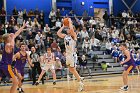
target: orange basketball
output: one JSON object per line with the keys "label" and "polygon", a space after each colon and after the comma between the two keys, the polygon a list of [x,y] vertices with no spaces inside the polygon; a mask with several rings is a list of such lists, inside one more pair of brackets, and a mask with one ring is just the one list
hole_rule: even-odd
{"label": "orange basketball", "polygon": [[64,26],[69,26],[69,22],[68,18],[64,18],[63,22]]}

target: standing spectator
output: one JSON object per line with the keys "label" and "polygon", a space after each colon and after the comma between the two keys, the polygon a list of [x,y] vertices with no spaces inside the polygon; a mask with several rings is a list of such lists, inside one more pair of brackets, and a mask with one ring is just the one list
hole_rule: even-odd
{"label": "standing spectator", "polygon": [[23,11],[20,9],[18,12],[18,16],[24,17],[23,16]]}
{"label": "standing spectator", "polygon": [[13,15],[16,16],[18,15],[18,10],[16,8],[16,6],[15,6],[12,12]]}
{"label": "standing spectator", "polygon": [[61,16],[60,9],[57,9],[56,14],[56,19],[59,20],[57,19],[61,20]]}
{"label": "standing spectator", "polygon": [[43,28],[45,24],[44,19],[44,12],[42,10],[40,13],[40,16],[39,16],[41,28]]}
{"label": "standing spectator", "polygon": [[24,9],[23,14],[23,19],[27,21],[28,17],[26,10],[27,9]]}
{"label": "standing spectator", "polygon": [[39,15],[40,13],[37,7],[34,12],[34,15]]}
{"label": "standing spectator", "polygon": [[60,10],[61,16],[66,16],[66,11],[63,7],[61,11]]}
{"label": "standing spectator", "polygon": [[[32,75],[33,81],[32,85],[35,85],[36,79],[36,74],[37,76],[36,72],[38,72],[39,76],[41,72],[41,68],[39,60],[39,56],[36,52],[36,50],[34,46],[31,48],[31,54],[30,55],[32,62],[33,65],[34,63],[34,67],[32,67]],[[44,84],[44,79],[42,77],[42,84]]]}
{"label": "standing spectator", "polygon": [[2,9],[0,12],[1,23],[4,24],[5,24],[5,20],[6,12],[3,6]]}
{"label": "standing spectator", "polygon": [[104,16],[103,14],[104,23],[108,28],[109,25],[109,16],[106,10]]}
{"label": "standing spectator", "polygon": [[54,10],[52,8],[52,10],[49,15],[49,19],[51,24],[51,27],[55,26],[56,18],[56,14]]}

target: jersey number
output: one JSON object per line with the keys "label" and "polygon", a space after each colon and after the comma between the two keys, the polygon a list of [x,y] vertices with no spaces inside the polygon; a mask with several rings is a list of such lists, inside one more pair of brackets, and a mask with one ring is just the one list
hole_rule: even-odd
{"label": "jersey number", "polygon": [[68,42],[67,40],[66,45],[69,46],[69,41]]}

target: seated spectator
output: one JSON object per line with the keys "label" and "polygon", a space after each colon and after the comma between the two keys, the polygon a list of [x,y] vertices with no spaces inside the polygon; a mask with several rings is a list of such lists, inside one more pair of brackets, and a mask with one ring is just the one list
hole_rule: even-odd
{"label": "seated spectator", "polygon": [[9,24],[14,25],[16,24],[16,20],[12,15],[9,21]]}
{"label": "seated spectator", "polygon": [[86,37],[83,42],[82,46],[83,52],[87,53],[90,47],[90,42],[88,37]]}
{"label": "seated spectator", "polygon": [[107,41],[105,47],[106,45],[106,54],[111,54],[111,50],[112,46],[110,41],[109,40]]}
{"label": "seated spectator", "polygon": [[18,12],[18,16],[24,17],[23,16],[23,11],[20,9]]}
{"label": "seated spectator", "polygon": [[60,9],[57,9],[56,14],[56,19],[58,20],[59,19],[60,21],[61,16]]}
{"label": "seated spectator", "polygon": [[81,29],[81,35],[83,41],[86,37],[89,37],[88,33],[86,29],[86,27],[83,27],[82,31]]}
{"label": "seated spectator", "polygon": [[34,14],[33,10],[32,9],[28,12],[28,16],[33,16]]}
{"label": "seated spectator", "polygon": [[44,40],[45,48],[46,48],[50,47],[52,42],[50,38],[51,37],[46,37],[48,38]]}
{"label": "seated spectator", "polygon": [[44,32],[46,33],[50,32],[50,28],[47,23],[44,28]]}
{"label": "seated spectator", "polygon": [[39,32],[38,32],[35,37],[36,44],[38,41],[39,41],[42,36],[43,35]]}
{"label": "seated spectator", "polygon": [[39,27],[40,24],[39,24],[37,19],[35,17],[34,20],[32,23],[32,27]]}
{"label": "seated spectator", "polygon": [[55,39],[54,38],[52,45],[51,43],[51,47],[53,51],[54,53],[58,47],[58,45]]}
{"label": "seated spectator", "polygon": [[13,26],[10,24],[9,24],[7,28],[7,33],[15,33],[14,30]]}
{"label": "seated spectator", "polygon": [[56,31],[58,31],[60,29],[61,25],[61,23],[59,19],[57,19],[55,26],[56,27]]}
{"label": "seated spectator", "polygon": [[89,49],[94,51],[95,50],[100,50],[101,45],[100,47],[100,41],[93,36],[92,37],[90,40],[90,45]]}
{"label": "seated spectator", "polygon": [[116,46],[112,52],[112,56],[117,64],[118,61],[119,53],[119,51],[117,49],[117,48]]}
{"label": "seated spectator", "polygon": [[85,71],[86,68],[88,71],[89,76],[91,73],[91,72],[87,65],[87,60],[85,55],[82,55],[82,57],[79,57],[79,61],[80,69],[80,74],[82,77]]}
{"label": "seated spectator", "polygon": [[59,46],[57,49],[58,50],[54,52],[55,57],[58,57],[61,61],[62,55],[61,50]]}
{"label": "seated spectator", "polygon": [[17,24],[22,25],[23,23],[23,18],[24,17],[20,16],[17,18]]}
{"label": "seated spectator", "polygon": [[61,78],[63,78],[63,70],[61,62],[59,58],[60,57],[56,57],[55,67],[56,73],[60,71],[61,73]]}

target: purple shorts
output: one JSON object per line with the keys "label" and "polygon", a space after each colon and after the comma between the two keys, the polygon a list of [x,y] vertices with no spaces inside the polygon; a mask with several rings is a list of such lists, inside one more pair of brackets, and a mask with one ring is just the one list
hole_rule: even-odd
{"label": "purple shorts", "polygon": [[24,76],[24,69],[21,69],[15,68],[15,73],[17,74],[21,74],[21,76]]}
{"label": "purple shorts", "polygon": [[11,65],[1,65],[0,68],[0,77],[5,76],[10,77],[8,78],[13,78],[15,75],[12,69]]}
{"label": "purple shorts", "polygon": [[129,65],[125,67],[125,72],[126,70],[129,74],[130,73],[135,69],[135,65]]}

